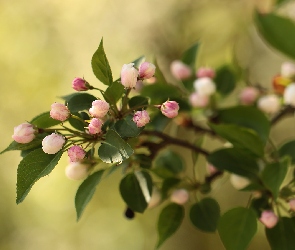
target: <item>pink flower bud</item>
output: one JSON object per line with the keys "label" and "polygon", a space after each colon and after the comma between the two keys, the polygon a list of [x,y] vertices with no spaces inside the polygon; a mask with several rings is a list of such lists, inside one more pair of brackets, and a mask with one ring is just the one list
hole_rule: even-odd
{"label": "pink flower bud", "polygon": [[79,147],[81,146],[73,145],[75,146],[70,147],[67,152],[70,159],[70,162],[77,162],[81,160],[85,157],[86,153],[83,148]]}
{"label": "pink flower bud", "polygon": [[90,165],[79,162],[71,162],[66,168],[65,173],[68,178],[72,180],[80,180],[84,179],[88,176],[89,172]]}
{"label": "pink flower bud", "polygon": [[59,134],[53,133],[52,134],[45,137],[42,142],[42,148],[45,153],[50,154],[54,154],[61,150],[65,142],[65,140],[63,136]]}
{"label": "pink flower bud", "polygon": [[173,118],[177,116],[178,114],[179,106],[177,102],[173,101],[167,101],[161,105],[161,110],[162,114],[169,118]]}
{"label": "pink flower bud", "polygon": [[21,143],[28,143],[32,141],[35,137],[35,133],[37,132],[33,125],[29,123],[23,123],[15,127],[14,128],[14,133],[12,136],[12,137],[16,142]]}
{"label": "pink flower bud", "polygon": [[102,131],[101,130],[103,123],[100,119],[96,118],[93,118],[90,122],[90,123],[88,127],[89,134],[98,134]]}
{"label": "pink flower bud", "polygon": [[199,108],[203,108],[207,106],[209,102],[209,97],[205,95],[199,95],[199,93],[195,92],[191,94],[189,98],[190,104],[194,107]]}
{"label": "pink flower bud", "polygon": [[137,127],[142,127],[146,125],[148,122],[149,124],[150,118],[148,112],[145,110],[141,111],[139,111],[135,112],[134,116],[133,117],[133,121],[136,123]]}
{"label": "pink flower bud", "polygon": [[218,172],[218,169],[211,164],[209,163],[207,163],[206,167],[209,174],[212,175]]}
{"label": "pink flower bud", "polygon": [[295,64],[290,62],[284,62],[281,66],[281,76],[288,78],[293,78],[295,75]]}
{"label": "pink flower bud", "polygon": [[147,62],[143,62],[139,67],[139,77],[142,79],[148,79],[154,76],[156,68],[154,64]]}
{"label": "pink flower bud", "polygon": [[293,211],[295,211],[295,199],[291,199],[289,202],[290,209]]}
{"label": "pink flower bud", "polygon": [[138,80],[135,87],[135,91],[140,92],[144,85],[142,80]]}
{"label": "pink flower bud", "polygon": [[239,175],[233,174],[231,174],[230,177],[230,181],[233,187],[238,190],[242,189],[246,187],[250,184],[250,180],[247,178]]}
{"label": "pink flower bud", "polygon": [[204,95],[209,96],[215,93],[216,89],[216,85],[215,84],[212,80],[211,78],[207,77],[202,77],[204,78],[199,78],[194,81],[194,87],[196,91],[197,91],[199,95]]}
{"label": "pink flower bud", "polygon": [[196,74],[197,77],[199,78],[208,77],[212,79],[215,77],[215,73],[214,69],[213,69],[209,67],[203,67],[199,68]]}
{"label": "pink flower bud", "polygon": [[264,210],[266,211],[263,211],[259,220],[268,228],[272,228],[276,225],[278,221],[278,217],[277,216],[273,211],[269,210]]}
{"label": "pink flower bud", "polygon": [[286,88],[284,92],[284,102],[286,105],[290,105],[294,107],[295,107],[295,83],[293,83],[286,87]]}
{"label": "pink flower bud", "polygon": [[138,70],[133,67],[134,65],[134,63],[129,63],[131,64],[124,64],[121,71],[121,81],[122,85],[126,88],[134,88],[136,85],[138,74]]}
{"label": "pink flower bud", "polygon": [[109,105],[106,101],[101,100],[97,100],[92,102],[92,106],[89,110],[89,112],[93,117],[98,118],[102,118],[106,115],[109,110],[110,106]]}
{"label": "pink flower bud", "polygon": [[258,103],[257,104],[259,109],[266,113],[271,114],[273,114],[279,111],[280,109],[280,102],[279,98],[275,95],[274,94],[270,94],[270,95],[263,96],[258,99]]}
{"label": "pink flower bud", "polygon": [[58,103],[53,103],[51,106],[50,117],[56,120],[63,121],[67,120],[70,116],[70,112],[68,108],[64,104]]}
{"label": "pink flower bud", "polygon": [[183,189],[179,189],[174,191],[173,191],[170,197],[171,202],[173,202],[177,204],[181,205],[185,204],[188,200],[189,198],[189,194],[187,190]]}
{"label": "pink flower bud", "polygon": [[74,78],[74,80],[72,82],[72,88],[77,91],[84,91],[88,90],[90,86],[88,82],[85,80],[81,78]]}
{"label": "pink flower bud", "polygon": [[246,105],[250,105],[254,103],[258,97],[259,95],[259,91],[254,87],[245,87],[241,92],[239,96],[239,101],[240,99],[241,104]]}
{"label": "pink flower bud", "polygon": [[183,80],[189,78],[191,76],[192,72],[190,67],[179,60],[176,60],[172,62],[170,66],[170,70],[172,74],[175,78],[179,80]]}

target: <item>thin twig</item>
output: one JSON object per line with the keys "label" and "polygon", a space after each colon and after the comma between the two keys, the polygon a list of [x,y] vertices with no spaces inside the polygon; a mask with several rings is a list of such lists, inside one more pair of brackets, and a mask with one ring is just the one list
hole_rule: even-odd
{"label": "thin twig", "polygon": [[287,106],[286,106],[278,113],[272,118],[271,123],[273,125],[279,121],[279,120],[288,115],[294,114],[295,110],[295,108],[289,105]]}

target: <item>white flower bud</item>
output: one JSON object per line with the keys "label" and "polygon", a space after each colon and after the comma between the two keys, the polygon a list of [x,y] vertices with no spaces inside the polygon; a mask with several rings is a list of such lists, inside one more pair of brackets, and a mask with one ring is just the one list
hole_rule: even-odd
{"label": "white flower bud", "polygon": [[50,154],[54,154],[61,150],[65,142],[65,140],[63,136],[59,134],[53,133],[45,137],[42,141],[42,148],[45,153]]}
{"label": "white flower bud", "polygon": [[239,175],[233,174],[231,174],[230,177],[230,181],[233,187],[239,190],[244,188],[250,184],[250,180],[247,178]]}
{"label": "white flower bud", "polygon": [[179,60],[176,60],[171,63],[170,68],[172,74],[175,78],[179,80],[183,80],[189,78],[191,76],[192,72],[190,67]]}
{"label": "white flower bud", "polygon": [[294,107],[295,107],[295,83],[293,83],[286,87],[286,89],[284,91],[284,102],[286,105],[290,105]]}
{"label": "white flower bud", "polygon": [[215,84],[212,80],[211,78],[207,77],[202,77],[204,78],[199,78],[194,81],[194,87],[198,94],[200,95],[209,96],[215,93],[216,89],[216,85]]}
{"label": "white flower bud", "polygon": [[295,76],[295,64],[290,62],[284,62],[281,66],[281,76],[288,78],[291,78]]}
{"label": "white flower bud", "polygon": [[257,104],[259,109],[266,113],[271,114],[273,114],[279,111],[280,109],[280,102],[279,97],[273,94],[269,94],[271,95],[262,96],[261,99],[260,97]]}
{"label": "white flower bud", "polygon": [[66,168],[65,173],[68,178],[72,180],[80,180],[85,179],[88,175],[89,170],[89,166],[88,164],[84,164],[80,162],[71,162]]}
{"label": "white flower bud", "polygon": [[187,190],[185,189],[178,189],[174,191],[173,191],[170,197],[171,202],[173,202],[177,204],[181,205],[185,204],[188,200],[189,198],[189,194]]}

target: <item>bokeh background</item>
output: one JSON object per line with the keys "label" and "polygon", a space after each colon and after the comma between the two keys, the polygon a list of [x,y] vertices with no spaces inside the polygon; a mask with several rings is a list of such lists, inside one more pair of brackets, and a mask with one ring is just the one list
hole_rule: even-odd
{"label": "bokeh background", "polygon": [[[156,56],[159,60],[160,65],[169,79],[169,65],[172,60],[179,58],[182,52],[199,39],[202,44],[197,64],[215,67],[237,60],[241,66],[247,69],[249,81],[258,82],[265,86],[270,86],[272,77],[279,72],[281,62],[286,61],[285,57],[267,47],[258,36],[252,22],[252,16],[256,8],[266,11],[272,6],[272,0],[173,0],[167,1],[145,0],[141,1],[111,0],[58,1],[54,0],[0,0],[0,7],[0,83],[1,138],[0,150],[4,149],[11,141],[14,126],[31,119],[36,115],[50,109],[50,105],[61,96],[72,92],[71,82],[74,77],[84,77],[93,85],[99,85],[91,70],[90,60],[99,43],[100,39],[104,36],[104,46],[114,74],[118,76],[122,65],[142,55],[146,55],[150,61]],[[153,249],[156,241],[156,222],[160,208],[149,210],[130,221],[123,216],[125,208],[118,191],[118,186],[121,175],[119,171],[101,182],[93,198],[80,221],[76,223],[74,204],[75,193],[80,183],[66,179],[64,172],[67,161],[65,156],[50,175],[37,182],[24,202],[17,206],[15,202],[15,187],[17,166],[20,160],[18,152],[9,152],[0,156],[0,250],[7,250],[95,250],[148,250]],[[217,234],[205,234],[194,229],[187,220],[177,233],[163,245],[162,250],[191,250],[195,249],[208,250],[224,249]],[[223,211],[235,205],[246,205],[248,194],[239,193],[223,180],[218,180],[212,195],[218,199]],[[295,121],[287,120],[289,127],[281,124],[275,127],[272,136],[277,143],[295,135],[293,127]],[[259,231],[248,249],[270,249],[263,235],[263,229],[260,224]],[[284,14],[294,18],[295,8],[292,2],[282,10]]]}

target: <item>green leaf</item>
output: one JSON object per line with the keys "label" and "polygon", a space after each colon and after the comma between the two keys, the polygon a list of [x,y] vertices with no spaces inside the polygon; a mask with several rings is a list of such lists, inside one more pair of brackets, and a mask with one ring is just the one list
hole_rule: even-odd
{"label": "green leaf", "polygon": [[159,237],[157,245],[157,249],[171,236],[177,231],[181,224],[183,220],[184,216],[184,207],[180,205],[173,203],[168,205],[161,211],[161,212],[159,216],[157,229],[158,227],[158,237]]}
{"label": "green leaf", "polygon": [[261,178],[266,187],[271,191],[274,197],[274,199],[277,199],[279,193],[280,187],[283,181],[284,180],[288,170],[288,160],[283,160],[285,161],[277,162],[266,165],[262,173],[261,174]]}
{"label": "green leaf", "polygon": [[279,221],[276,225],[275,227],[269,229],[265,227],[265,233],[272,250],[293,250],[295,245],[295,236],[294,238],[295,232],[295,217],[289,218],[285,217],[281,217]]}
{"label": "green leaf", "polygon": [[166,84],[159,84],[155,83],[157,84],[148,85],[144,86],[141,91],[141,95],[148,97],[151,99],[151,104],[160,104],[168,100],[168,99],[173,100],[173,98],[178,97],[180,97],[180,93],[179,89],[174,86]]}
{"label": "green leaf", "polygon": [[116,81],[115,81],[107,88],[103,95],[106,101],[111,104],[114,105],[115,105],[122,96],[124,92],[124,87],[120,82]]}
{"label": "green leaf", "polygon": [[96,187],[100,182],[102,176],[104,172],[104,170],[99,170],[91,175],[86,179],[83,182],[79,187],[76,194],[75,199],[75,205],[77,217],[77,220],[79,220],[86,206],[90,201],[95,193]]}
{"label": "green leaf", "polygon": [[225,96],[229,94],[234,90],[236,83],[236,78],[234,73],[230,67],[226,65],[222,67],[217,70],[216,75],[214,81],[216,83],[217,91],[218,92],[222,95]]}
{"label": "green leaf", "polygon": [[236,148],[224,148],[226,149],[221,149],[213,152],[207,157],[207,161],[211,163],[213,166],[222,171],[226,170],[232,173],[250,178],[250,179],[254,178],[254,180],[257,176],[259,168],[258,167],[256,160],[253,156],[248,154],[244,150]]}
{"label": "green leaf", "polygon": [[163,181],[161,190],[162,200],[164,200],[168,197],[169,193],[170,190],[174,187],[178,185],[181,181],[181,180],[177,178],[171,177],[172,178],[168,178]]}
{"label": "green leaf", "polygon": [[264,146],[261,140],[257,134],[256,132],[251,129],[246,128],[233,124],[220,124],[216,125],[214,124],[210,124],[210,126],[215,132],[216,133],[231,143],[236,147],[243,148],[241,149],[246,149],[254,154],[258,156],[262,156],[264,153]]}
{"label": "green leaf", "polygon": [[188,65],[193,69],[195,68],[195,65],[198,51],[200,44],[201,43],[197,42],[184,52],[182,58],[182,62]]}
{"label": "green leaf", "polygon": [[94,96],[86,93],[80,93],[76,95],[75,95],[71,98],[68,101],[68,107],[72,114],[73,113],[78,112],[84,110],[89,110],[92,106],[92,102],[98,99]]}
{"label": "green leaf", "polygon": [[135,96],[131,98],[128,103],[130,109],[138,110],[142,110],[147,108],[146,107],[142,107],[148,105],[148,99],[146,97],[140,96]]}
{"label": "green leaf", "polygon": [[[87,125],[83,122],[77,119],[70,117],[68,120],[72,127],[76,129],[81,131],[85,131],[85,127],[87,127]],[[84,119],[80,114],[81,113],[76,112],[72,114],[74,115],[81,118],[82,119]],[[88,117],[89,118],[84,120],[88,120],[90,118]]]}
{"label": "green leaf", "polygon": [[156,58],[154,61],[154,64],[156,68],[154,76],[156,77],[156,82],[161,84],[165,84],[166,86],[167,82],[158,64]]}
{"label": "green leaf", "polygon": [[255,234],[257,230],[257,223],[255,214],[253,210],[241,207],[237,207],[228,211],[220,218],[218,226],[218,232],[222,241],[224,245],[227,250],[242,250],[246,249]]}
{"label": "green leaf", "polygon": [[135,64],[133,65],[138,68],[143,61],[145,60],[145,56],[140,56],[140,57],[136,59],[133,61],[131,62]]}
{"label": "green leaf", "polygon": [[244,127],[252,129],[257,132],[257,135],[261,138],[264,143],[265,144],[268,139],[268,137],[270,130],[270,126],[271,126],[269,121],[266,117],[265,114],[256,108],[251,106],[234,106],[234,107],[223,109],[218,110],[217,119],[219,122],[239,125]]}
{"label": "green leaf", "polygon": [[289,156],[291,159],[292,164],[295,164],[295,140],[291,140],[293,141],[289,141],[280,146],[278,152],[280,157]]}
{"label": "green leaf", "polygon": [[266,42],[274,48],[278,50],[284,54],[294,59],[295,59],[295,46],[294,48],[295,40],[295,25],[293,21],[287,18],[273,14],[275,13],[262,14],[256,13],[256,23],[259,33]]}
{"label": "green leaf", "polygon": [[56,154],[48,154],[44,153],[42,149],[40,148],[33,151],[27,155],[23,159],[19,164],[17,172],[17,196],[16,200],[17,204],[21,203],[25,198],[29,192],[36,181],[45,176],[49,174],[54,168],[57,164],[63,152],[61,151]]}
{"label": "green leaf", "polygon": [[42,144],[42,140],[43,138],[36,137],[34,140],[29,143],[21,144],[23,143],[18,143],[15,141],[11,142],[9,146],[1,152],[0,153],[1,154],[8,151],[17,150],[27,150],[32,149]]}
{"label": "green leaf", "polygon": [[146,129],[147,128],[151,130],[159,131],[163,131],[166,126],[168,125],[171,120],[172,119],[168,118],[161,113],[162,112],[157,112],[155,116],[152,117],[151,122],[146,125]]}
{"label": "green leaf", "polygon": [[129,208],[136,212],[143,213],[146,208],[147,208],[148,202],[152,193],[152,187],[153,185],[152,180],[150,176],[147,172],[143,171],[139,172],[135,173],[137,174],[132,173],[128,174],[121,180],[120,185],[120,192],[123,199],[125,201]]}
{"label": "green leaf", "polygon": [[277,0],[276,3],[277,6],[282,5],[290,1],[291,0]]}
{"label": "green leaf", "polygon": [[152,164],[152,160],[150,156],[143,154],[136,154],[135,157],[136,162],[138,162],[140,167],[146,169],[150,169]]}
{"label": "green leaf", "polygon": [[38,127],[39,128],[46,128],[51,127],[57,125],[61,123],[61,121],[55,120],[50,117],[50,111],[43,113],[33,118],[30,122],[32,124]]}
{"label": "green leaf", "polygon": [[191,206],[190,213],[190,219],[193,225],[199,229],[206,232],[215,232],[217,228],[218,221],[220,217],[220,209],[219,205],[217,201],[211,198],[205,198]]}
{"label": "green leaf", "polygon": [[133,150],[128,143],[125,142],[114,130],[110,129],[108,131],[106,135],[106,139],[99,148],[98,150],[98,154],[101,160],[107,163],[112,163],[121,162],[128,158],[133,154]]}
{"label": "green leaf", "polygon": [[110,85],[113,83],[112,72],[108,61],[103,47],[103,39],[101,39],[100,45],[94,54],[91,61],[92,69],[94,74],[97,78],[99,80],[104,84],[106,85]]}
{"label": "green leaf", "polygon": [[76,93],[78,92],[70,94],[64,96],[60,96],[61,99],[67,102],[73,97],[77,95],[80,95],[82,93]]}
{"label": "green leaf", "polygon": [[175,177],[175,176],[184,171],[185,167],[181,156],[174,152],[169,150],[165,150],[159,154],[155,160],[154,165],[153,172],[157,174],[159,176],[163,178]]}
{"label": "green leaf", "polygon": [[144,128],[138,128],[136,124],[133,120],[133,116],[132,115],[128,115],[123,119],[116,122],[114,127],[115,127],[116,132],[123,138],[136,137],[140,134],[143,129]]}

